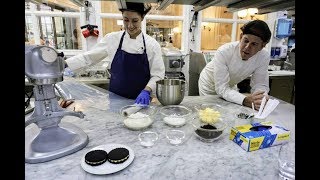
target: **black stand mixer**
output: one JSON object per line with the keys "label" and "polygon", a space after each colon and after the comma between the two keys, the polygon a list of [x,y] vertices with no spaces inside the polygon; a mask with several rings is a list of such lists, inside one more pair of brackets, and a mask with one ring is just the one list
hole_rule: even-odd
{"label": "black stand mixer", "polygon": [[[80,118],[84,118],[83,112],[69,111],[61,107],[58,102],[57,97],[55,93],[55,89],[61,91],[61,88],[56,88],[56,83],[63,81],[63,72],[64,68],[63,53],[59,53],[51,47],[41,46],[26,45],[25,50],[25,73],[29,81],[34,85],[33,92],[35,99],[35,105],[34,110],[30,115],[25,117],[25,162],[30,163],[39,163],[48,161],[62,157],[73,153],[83,148],[87,145],[89,140],[87,134],[80,128],[70,123],[61,122],[61,119],[65,116],[75,116]],[[38,126],[28,127],[32,123],[36,124]]]}

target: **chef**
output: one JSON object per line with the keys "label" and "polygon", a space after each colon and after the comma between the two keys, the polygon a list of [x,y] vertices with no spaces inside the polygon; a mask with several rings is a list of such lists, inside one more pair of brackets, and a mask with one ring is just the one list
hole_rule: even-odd
{"label": "chef", "polygon": [[[265,96],[268,101],[269,84],[268,67],[270,60],[270,55],[266,49],[264,48],[271,38],[271,32],[266,22],[259,20],[253,20],[241,27],[240,41],[227,43],[218,48],[213,58],[204,68],[200,74],[199,80],[198,82],[200,95],[218,95],[228,101],[241,105],[249,107],[254,107],[255,109],[259,109]],[[238,83],[250,76],[252,75],[250,83],[251,89],[251,94],[245,95],[240,93],[237,88]]]}
{"label": "chef", "polygon": [[155,95],[156,81],[164,78],[165,70],[160,44],[153,38],[146,34],[142,33],[141,28],[141,23],[146,14],[150,11],[151,6],[143,3],[126,2],[126,8],[118,9],[122,12],[124,27],[125,31],[112,32],[107,34],[90,50],[84,53],[72,57],[66,60],[66,64],[71,70],[75,70],[95,64],[106,58],[109,63],[110,80],[109,91],[121,96],[131,99],[135,99],[135,104],[145,105],[149,105],[151,94]]}

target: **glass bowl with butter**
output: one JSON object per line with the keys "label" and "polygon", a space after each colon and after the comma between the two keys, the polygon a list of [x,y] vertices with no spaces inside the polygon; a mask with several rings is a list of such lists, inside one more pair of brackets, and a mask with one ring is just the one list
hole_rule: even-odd
{"label": "glass bowl with butter", "polygon": [[203,104],[201,105],[196,107],[197,111],[197,113],[192,120],[191,123],[194,128],[194,133],[196,137],[205,142],[212,142],[220,138],[227,126],[227,124],[223,121],[221,113],[222,109],[222,107],[218,105],[214,104]]}

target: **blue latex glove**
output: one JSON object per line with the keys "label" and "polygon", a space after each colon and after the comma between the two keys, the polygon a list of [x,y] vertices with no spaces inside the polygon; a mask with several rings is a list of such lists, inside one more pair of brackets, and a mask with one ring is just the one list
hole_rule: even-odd
{"label": "blue latex glove", "polygon": [[136,104],[146,105],[144,106],[149,105],[150,101],[150,92],[146,90],[142,90],[140,94],[138,96],[135,101],[135,105]]}
{"label": "blue latex glove", "polygon": [[65,68],[63,74],[64,76],[75,77],[75,73],[69,68],[67,68],[69,67]]}

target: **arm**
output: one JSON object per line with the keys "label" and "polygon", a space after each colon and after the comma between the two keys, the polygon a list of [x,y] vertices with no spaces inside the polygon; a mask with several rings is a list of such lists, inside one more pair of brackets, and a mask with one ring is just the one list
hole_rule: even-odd
{"label": "arm", "polygon": [[81,68],[96,64],[108,56],[108,52],[107,50],[109,45],[108,42],[109,42],[107,39],[108,35],[105,36],[107,37],[105,37],[90,50],[88,51],[69,58],[66,61],[67,65],[72,71],[77,70]]}
{"label": "arm", "polygon": [[150,101],[150,99],[151,93],[154,97],[155,96],[156,88],[156,81],[157,81],[164,78],[165,70],[164,63],[162,57],[162,53],[160,45],[155,40],[152,47],[149,47],[150,50],[147,49],[149,63],[150,75],[150,79],[145,88],[141,92],[138,96],[135,101],[136,104],[139,104],[143,106],[148,105],[149,105]]}
{"label": "arm", "polygon": [[152,52],[152,54],[148,54],[148,56],[150,56],[149,66],[150,70],[150,76],[151,76],[149,81],[147,84],[145,89],[151,92],[153,93],[151,94],[155,94],[156,88],[156,81],[163,79],[165,74],[165,68],[164,63],[162,57],[162,52],[159,43],[156,43],[154,47],[153,45]]}
{"label": "arm", "polygon": [[250,107],[251,107],[253,102],[256,109],[259,109],[263,98],[265,94],[268,101],[269,97],[267,95],[270,89],[269,88],[269,82],[268,67],[270,60],[270,59],[267,53],[265,53],[265,54],[261,59],[259,67],[257,68],[256,69],[252,75],[250,83],[251,88],[252,86],[251,93],[251,94],[246,97],[243,102],[243,105]]}
{"label": "arm", "polygon": [[212,63],[214,63],[214,76],[215,90],[217,94],[222,96],[225,100],[236,103],[242,105],[243,100],[246,96],[240,93],[236,90],[232,89],[229,85],[230,78],[229,73],[229,69],[227,66],[227,58],[229,58],[220,51],[215,52],[215,57]]}

